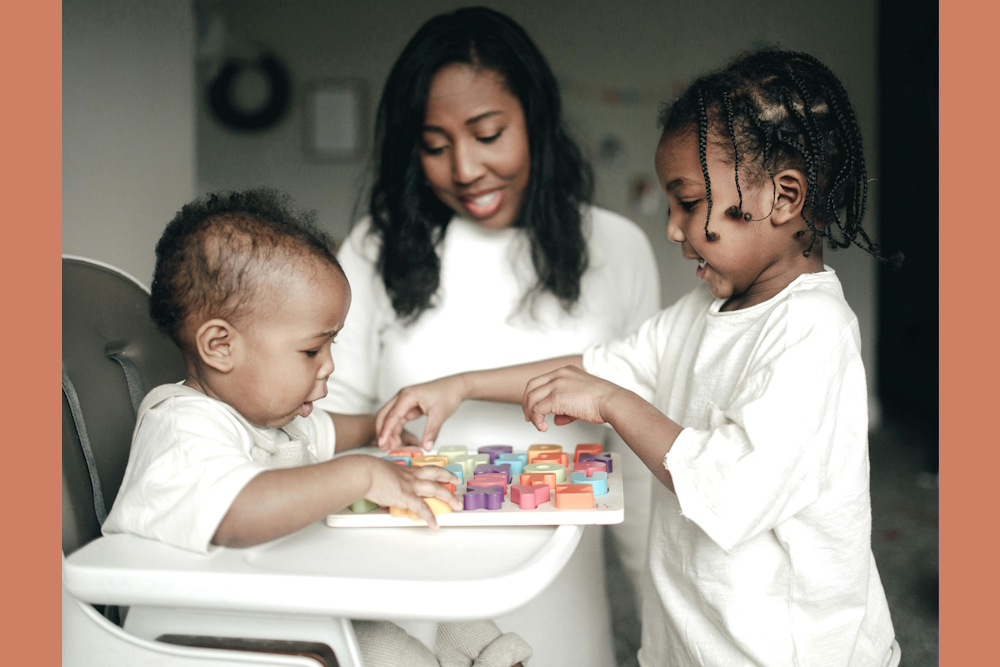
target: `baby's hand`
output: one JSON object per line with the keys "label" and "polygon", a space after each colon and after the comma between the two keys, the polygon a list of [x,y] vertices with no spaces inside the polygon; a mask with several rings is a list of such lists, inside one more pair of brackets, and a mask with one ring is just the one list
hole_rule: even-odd
{"label": "baby's hand", "polygon": [[539,431],[546,431],[548,427],[544,417],[548,414],[555,414],[555,424],[564,425],[577,419],[594,423],[603,423],[607,421],[603,414],[602,409],[607,400],[621,388],[614,384],[593,376],[574,366],[567,366],[530,380],[526,386],[522,401],[522,407],[526,421],[531,421]]}
{"label": "baby's hand", "polygon": [[432,447],[442,424],[457,408],[463,399],[462,382],[455,375],[430,382],[405,388],[400,391],[379,410],[376,416],[377,444],[382,451],[387,451],[401,447],[407,434],[402,428],[407,422],[426,415],[427,421],[420,445],[428,452]]}
{"label": "baby's hand", "polygon": [[456,496],[443,485],[444,483],[459,484],[457,477],[443,467],[431,465],[413,468],[403,466],[370,456],[372,464],[371,483],[369,490],[364,494],[365,498],[379,505],[406,509],[415,513],[425,520],[432,529],[438,527],[434,514],[421,498],[428,497],[437,498],[447,503],[455,510],[462,510],[462,505]]}

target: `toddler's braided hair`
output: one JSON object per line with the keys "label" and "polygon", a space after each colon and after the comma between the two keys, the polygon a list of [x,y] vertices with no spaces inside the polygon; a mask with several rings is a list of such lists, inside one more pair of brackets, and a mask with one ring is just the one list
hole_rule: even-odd
{"label": "toddler's braided hair", "polygon": [[[904,257],[899,251],[887,257],[862,227],[866,204],[868,183],[860,128],[844,87],[830,69],[808,54],[769,49],[742,55],[726,68],[699,78],[671,104],[662,109],[659,120],[664,135],[696,128],[708,209],[705,226],[706,239],[713,241],[718,235],[708,229],[713,202],[705,152],[710,139],[727,148],[733,161],[739,204],[726,209],[726,216],[751,222],[754,214],[743,211],[743,195],[738,174],[741,164],[754,181],[762,182],[766,174],[774,188],[774,173],[786,168],[799,168],[807,178],[807,199],[802,216],[813,236],[803,255],[808,256],[818,239],[825,239],[833,249],[856,245],[883,262],[890,262],[898,269]],[[763,212],[757,220],[767,218],[771,212]]]}

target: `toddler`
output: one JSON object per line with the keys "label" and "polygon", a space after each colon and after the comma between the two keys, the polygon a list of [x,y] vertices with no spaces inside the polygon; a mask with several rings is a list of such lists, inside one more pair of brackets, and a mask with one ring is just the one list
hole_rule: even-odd
{"label": "toddler", "polygon": [[[363,497],[379,504],[411,509],[436,528],[435,517],[422,498],[435,497],[460,510],[461,504],[442,483],[458,483],[454,475],[440,467],[405,468],[370,455],[333,458],[334,454],[367,442],[363,418],[313,411],[313,402],[327,395],[327,379],[334,370],[330,347],[344,323],[352,299],[349,284],[334,255],[329,239],[307,217],[291,214],[285,197],[264,189],[206,197],[184,207],[166,229],[156,247],[157,258],[149,307],[154,320],[181,348],[188,372],[184,383],[154,388],[141,403],[126,472],[114,506],[102,528],[105,534],[129,532],[205,554],[214,545],[234,547],[253,546],[291,533]],[[492,623],[441,624],[437,657],[393,624],[358,622],[355,629],[368,665],[468,665],[482,653],[490,658],[476,663],[507,667],[530,656],[530,649],[515,635],[501,635]]]}
{"label": "toddler", "polygon": [[627,339],[589,347],[582,355],[454,376],[403,390],[380,410],[377,419],[380,446],[393,446],[407,420],[428,415],[423,441],[433,441],[442,422],[464,398],[521,401],[525,418],[545,432],[549,413],[558,425],[577,419],[611,425],[658,479],[649,538],[650,595],[644,597],[641,666],[896,666],[901,656],[872,552],[867,440],[867,395],[857,319],[846,302],[836,272],[823,264],[823,240],[833,247],[858,246],[887,261],[862,228],[867,185],[859,127],[843,87],[830,70],[809,55],[769,50],[742,56],[726,69],[701,77],[660,115],[663,133],[656,152],[656,171],[670,203],[667,234],[692,261],[703,284],[651,319]]}

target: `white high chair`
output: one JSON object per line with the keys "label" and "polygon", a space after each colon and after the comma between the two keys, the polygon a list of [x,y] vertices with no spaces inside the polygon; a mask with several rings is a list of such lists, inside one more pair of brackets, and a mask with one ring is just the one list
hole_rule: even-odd
{"label": "white high chair", "polygon": [[[93,540],[100,537],[100,515],[111,507],[121,482],[128,456],[136,409],[147,388],[184,378],[184,360],[174,344],[158,330],[148,316],[148,290],[138,281],[114,267],[83,258],[63,256],[63,560]],[[70,595],[63,579],[63,666],[94,666],[176,665],[181,666],[254,665],[362,667],[351,623],[345,619],[331,619],[330,627],[339,631],[340,650],[336,657],[330,647],[314,643],[247,638],[240,634],[238,623],[226,629],[226,636],[244,639],[224,639],[204,635],[212,633],[208,628],[183,636],[140,638],[117,625],[117,607],[108,607],[103,615],[91,605]]]}
{"label": "white high chair", "polygon": [[[246,549],[218,549],[206,557],[133,535],[100,536],[100,516],[112,504],[124,474],[136,410],[147,388],[184,377],[181,352],[155,328],[148,316],[148,291],[137,281],[113,267],[76,257],[63,257],[63,664],[73,667],[107,666],[326,665],[364,667],[350,618],[393,621],[432,649],[438,621],[489,619],[517,609],[547,588],[565,566],[584,533],[581,526],[458,528],[431,532],[425,528],[331,529],[319,522],[279,540]],[[123,628],[117,625],[117,604],[130,606]]]}

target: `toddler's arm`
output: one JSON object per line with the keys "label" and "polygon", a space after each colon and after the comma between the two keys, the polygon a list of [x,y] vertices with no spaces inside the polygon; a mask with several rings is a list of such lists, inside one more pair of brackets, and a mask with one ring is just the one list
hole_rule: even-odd
{"label": "toddler's arm", "polygon": [[[334,423],[336,435],[336,454],[358,447],[375,444],[376,431],[375,424],[375,415],[367,414],[360,414],[354,415],[334,413],[328,413]],[[417,439],[408,432],[403,431],[401,437],[404,445],[419,445]]]}
{"label": "toddler's arm", "polygon": [[451,472],[437,466],[406,468],[378,458],[364,455],[351,455],[313,465],[266,471],[256,476],[241,490],[221,522],[212,540],[214,544],[232,547],[246,547],[272,540],[289,534],[363,497],[381,505],[404,508],[415,512],[433,528],[437,527],[434,515],[421,497],[438,497],[457,510],[462,506],[456,496],[438,482],[457,484],[458,480]]}
{"label": "toddler's arm", "polygon": [[521,402],[526,421],[531,421],[541,431],[547,430],[546,414],[555,414],[555,424],[562,425],[577,419],[611,425],[660,481],[673,491],[672,479],[662,462],[683,428],[638,395],[619,386],[582,371],[582,356],[571,356],[498,369],[463,373],[403,389],[380,409],[376,417],[376,429],[379,434],[378,444],[383,450],[400,446],[399,436],[406,422],[427,414],[427,422],[422,441],[424,447],[429,450],[443,422],[466,399],[491,400],[512,403]]}
{"label": "toddler's arm", "polygon": [[427,450],[431,449],[442,424],[457,408],[463,400],[474,399],[513,403],[521,402],[529,379],[564,366],[582,367],[582,356],[575,355],[490,370],[467,372],[445,377],[426,383],[404,388],[385,404],[377,413],[375,423],[379,447],[384,451],[394,449],[404,444],[403,439],[405,432],[403,428],[406,423],[423,415],[428,417],[420,445]]}
{"label": "toddler's arm", "polygon": [[526,420],[531,421],[541,431],[547,430],[546,414],[556,414],[556,424],[564,424],[577,419],[595,423],[609,423],[613,428],[660,481],[673,492],[674,488],[670,474],[664,466],[664,459],[683,428],[635,393],[608,381],[589,374],[577,367],[563,367],[529,381],[524,392],[522,404]]}

